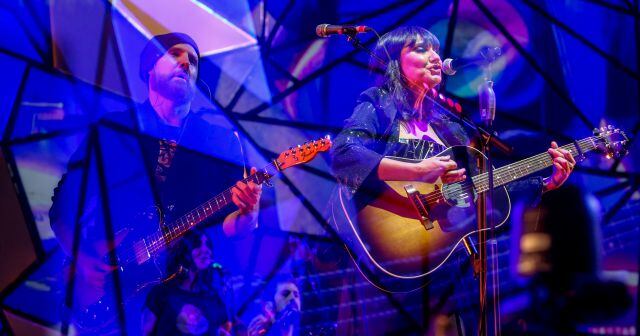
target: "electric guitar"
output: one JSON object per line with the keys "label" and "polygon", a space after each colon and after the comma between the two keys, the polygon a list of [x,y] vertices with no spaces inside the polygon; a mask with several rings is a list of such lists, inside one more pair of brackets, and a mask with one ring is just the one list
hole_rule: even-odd
{"label": "electric guitar", "polygon": [[[475,202],[479,194],[489,190],[488,173],[478,174],[478,162],[483,162],[486,158],[480,151],[468,146],[452,146],[435,156],[451,156],[461,168],[466,168],[468,178],[462,182],[444,184],[439,181],[434,184],[404,181],[383,181],[382,191],[370,201],[361,201],[366,195],[366,191],[358,191],[354,196],[342,186],[332,206],[333,221],[352,258],[365,277],[374,285],[387,291],[409,291],[426,285],[434,272],[443,266],[460,247],[473,248],[472,235],[478,232],[475,210]],[[552,166],[552,157],[545,152],[494,170],[493,204],[486,210],[496,228],[504,224],[509,216],[511,204],[505,184]],[[625,145],[629,142],[624,132],[610,126],[594,130],[594,136],[570,143],[562,147],[578,159],[583,158],[588,151],[602,151],[610,158],[623,156],[626,152]]]}
{"label": "electric guitar", "polygon": [[[158,231],[142,236],[132,233],[130,229],[124,229],[116,233],[113,243],[101,242],[94,244],[95,253],[107,264],[113,264],[111,254],[115,254],[116,270],[107,276],[106,282],[111,284],[118,283],[122,294],[119,301],[112,292],[105,296],[104,288],[100,289],[88,283],[83,283],[81,278],[74,279],[75,300],[72,314],[75,326],[87,332],[103,330],[116,321],[118,312],[118,302],[123,303],[137,295],[141,290],[172,278],[176,274],[166,274],[162,265],[163,251],[174,242],[196,226],[232,203],[232,186],[170,223],[163,223],[161,210],[159,208],[141,215],[159,224]],[[319,153],[328,151],[332,144],[330,138],[326,137],[291,148],[283,152],[267,166],[244,179],[244,183],[253,182],[259,185],[269,181],[271,177],[284,169],[311,161]]]}

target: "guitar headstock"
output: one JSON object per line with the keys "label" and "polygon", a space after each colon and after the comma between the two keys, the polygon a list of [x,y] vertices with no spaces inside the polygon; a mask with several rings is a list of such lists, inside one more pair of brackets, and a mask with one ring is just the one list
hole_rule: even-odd
{"label": "guitar headstock", "polygon": [[629,140],[625,133],[621,130],[610,125],[609,126],[593,129],[597,149],[605,154],[607,158],[621,158],[626,155],[628,151],[627,147]]}
{"label": "guitar headstock", "polygon": [[326,135],[326,137],[299,145],[295,147],[291,147],[287,150],[281,153],[276,160],[278,168],[281,170],[288,168],[292,166],[308,162],[315,158],[318,153],[325,152],[331,148],[332,144],[330,137]]}

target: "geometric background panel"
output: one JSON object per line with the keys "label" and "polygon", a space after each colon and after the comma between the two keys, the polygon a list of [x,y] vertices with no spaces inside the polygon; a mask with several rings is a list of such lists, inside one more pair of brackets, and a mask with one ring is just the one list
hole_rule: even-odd
{"label": "geometric background panel", "polygon": [[[178,31],[186,33],[193,37],[198,43],[202,57],[244,47],[255,44],[255,38],[235,26],[214,11],[196,0],[177,0],[162,6],[152,2],[136,0],[121,0],[114,2],[114,9],[119,11],[127,20],[147,37],[173,31]],[[186,16],[190,20],[183,20]],[[213,34],[217,38],[210,38]]]}
{"label": "geometric background panel", "polygon": [[62,318],[62,301],[65,291],[63,279],[65,278],[65,256],[61,249],[58,249],[48,252],[45,259],[35,267],[31,268],[28,274],[23,274],[20,280],[8,294],[4,300],[4,304],[11,308],[35,319],[45,325],[54,325]]}
{"label": "geometric background panel", "polygon": [[[190,108],[211,124],[234,130],[244,147],[244,158],[232,144],[217,143],[212,159],[240,165],[246,161],[259,169],[287,148],[328,135],[335,136],[352,112],[360,93],[373,85],[374,74],[368,68],[369,54],[352,46],[345,36],[317,37],[314,28],[321,23],[367,25],[381,35],[402,25],[420,25],[432,31],[439,38],[441,58],[473,57],[485,46],[501,46],[502,54],[489,69],[473,64],[444,79],[438,91],[461,104],[464,116],[479,121],[477,87],[486,74],[492,77],[496,94],[497,110],[494,126],[500,136],[515,149],[513,156],[496,158],[512,162],[545,151],[552,139],[564,144],[590,136],[592,127],[610,123],[625,130],[631,141],[630,154],[618,161],[593,155],[580,163],[567,183],[594,194],[600,206],[604,275],[619,276],[636,299],[638,272],[638,210],[640,198],[640,144],[636,139],[640,130],[637,1],[559,1],[456,0],[452,1],[320,0],[267,1],[263,0],[186,0],[164,1],[121,0],[113,1],[14,1],[0,6],[0,62],[4,78],[0,87],[0,200],[0,275],[1,333],[41,334],[64,325],[59,302],[68,288],[59,286],[61,264],[66,257],[50,224],[51,197],[72,156],[102,116],[127,109],[147,98],[146,83],[138,77],[141,50],[151,35],[172,31],[189,33],[202,50],[195,100]],[[411,294],[380,291],[364,277],[368,270],[357,268],[344,248],[339,225],[330,221],[335,184],[330,153],[323,153],[310,162],[277,174],[271,187],[263,187],[258,228],[241,237],[225,237],[219,225],[206,227],[213,243],[213,256],[227,307],[236,327],[246,326],[266,305],[275,276],[292,275],[300,282],[303,305],[301,335],[429,334],[429,319],[452,308],[441,304],[452,302],[476,313],[477,283],[464,255],[442,277],[460,280],[450,290],[439,278]],[[508,319],[528,292],[507,261],[518,252],[511,230],[515,222],[511,222],[495,236],[503,319]],[[603,323],[591,322],[572,333],[630,334],[638,324],[636,304],[627,314]],[[104,161],[92,156],[90,180],[93,187],[103,167],[110,186],[114,168],[128,168],[127,160],[106,150]],[[113,135],[124,130],[101,125],[98,148],[111,149]],[[379,36],[371,32],[356,35],[364,48],[373,48]],[[125,312],[126,323],[139,327],[140,309]],[[118,223],[127,215],[116,210],[123,199],[114,199],[111,218]],[[151,195],[146,192],[123,196],[135,203]],[[199,150],[200,142],[185,148]],[[550,168],[535,175],[549,176]],[[89,239],[80,239],[80,245],[91,243]],[[451,296],[438,297],[438,290]],[[106,194],[121,195],[112,189]]]}
{"label": "geometric background panel", "polygon": [[[9,170],[9,166],[4,156],[0,151],[0,200],[0,213],[2,213],[2,225],[0,225],[0,255],[6,256],[0,259],[0,292],[4,291],[8,285],[12,283],[26,270],[28,266],[34,263],[36,259],[36,252],[34,248],[30,232],[25,220],[25,216],[14,188],[14,185]],[[6,257],[10,255],[15,257]]]}
{"label": "geometric background panel", "polygon": [[0,135],[4,134],[5,128],[10,117],[17,92],[18,92],[22,77],[26,67],[26,63],[11,57],[4,54],[0,54],[0,63],[4,64],[5,68],[3,72],[3,78],[6,78],[0,84],[0,92],[3,92],[0,96]]}
{"label": "geometric background panel", "polygon": [[227,106],[241,86],[244,91],[241,97],[233,108],[234,112],[243,112],[251,109],[263,103],[271,101],[271,96],[264,72],[260,51],[258,47],[254,46],[239,49],[216,55],[206,57],[216,66],[222,70],[220,77],[217,82],[218,89],[212,93],[216,99],[221,105]]}
{"label": "geometric background panel", "polygon": [[[43,51],[47,40],[47,32],[42,31],[48,25],[47,21],[43,22],[39,21],[43,17],[47,20],[47,6],[42,6],[36,2],[25,4],[21,4],[18,2],[5,1],[0,9],[0,20],[3,24],[4,29],[7,29],[0,39],[0,49],[8,51],[26,58],[40,62],[44,61]],[[39,14],[34,12],[38,10],[42,11]]]}
{"label": "geometric background panel", "polygon": [[[63,335],[53,326],[48,327],[40,323],[36,320],[34,321],[31,317],[23,316],[17,313],[10,310],[5,309],[4,312],[6,316],[8,321],[8,326],[12,329],[10,334],[17,335],[45,335],[52,336]],[[4,331],[1,328],[0,331]]]}

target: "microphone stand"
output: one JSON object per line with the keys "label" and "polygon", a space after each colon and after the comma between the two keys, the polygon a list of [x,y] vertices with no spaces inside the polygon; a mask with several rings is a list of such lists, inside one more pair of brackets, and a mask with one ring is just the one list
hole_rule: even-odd
{"label": "microphone stand", "polygon": [[492,214],[493,190],[494,186],[493,163],[490,140],[493,133],[493,122],[495,118],[496,100],[491,77],[491,62],[484,68],[484,80],[478,89],[479,107],[482,121],[490,137],[481,139],[481,150],[487,158],[478,157],[479,174],[487,173],[488,181],[488,190],[478,195],[478,199],[476,203],[478,230],[479,259],[473,268],[479,280],[479,302],[480,306],[479,327],[479,335],[488,335],[488,316],[487,273],[489,269],[487,261],[487,244],[491,241],[492,297],[494,325],[494,335],[500,335],[498,288],[498,281],[495,239],[495,225]]}
{"label": "microphone stand", "polygon": [[[346,32],[342,35],[345,35],[347,37],[347,41],[351,43],[355,49],[358,49],[364,51],[373,58],[381,65],[386,66],[388,62],[386,62],[375,54],[360,42],[358,38],[356,37],[357,33],[355,32]],[[372,29],[373,32],[379,37],[378,33],[374,30]]]}

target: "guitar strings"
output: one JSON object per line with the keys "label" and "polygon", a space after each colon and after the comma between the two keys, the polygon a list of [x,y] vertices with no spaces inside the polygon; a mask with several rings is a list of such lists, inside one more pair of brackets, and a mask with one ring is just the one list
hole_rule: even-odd
{"label": "guitar strings", "polygon": [[[546,160],[549,157],[545,152],[532,157],[498,169],[497,170],[498,180],[510,176],[516,176],[519,174],[513,172],[517,170],[522,171],[521,167],[528,164],[531,167],[535,167],[535,171],[549,166]],[[481,193],[489,189],[487,185],[486,186],[487,173],[483,173],[471,178],[473,184],[467,183],[463,183],[461,186],[463,190],[475,184]],[[443,198],[442,191],[438,194],[428,195],[424,195],[428,202],[433,201],[442,197]],[[590,138],[579,141],[581,147],[591,144]],[[568,144],[560,148],[567,149],[572,152],[576,151],[572,144]],[[451,194],[451,195],[457,197],[461,196],[460,192]],[[525,173],[521,177],[528,174],[525,169]]]}
{"label": "guitar strings", "polygon": [[[174,240],[185,234],[188,230],[227,205],[231,197],[231,191],[233,187],[230,187],[217,195],[201,204],[172,222],[167,233],[156,231],[143,239],[145,250],[135,248],[135,246],[128,247],[120,252],[123,257],[120,262],[121,266],[138,260],[144,260],[166,247],[166,240]],[[259,183],[258,174],[254,174],[240,181],[246,183],[251,180],[255,183]],[[271,163],[262,170],[268,174],[276,168],[274,163]],[[201,215],[199,209],[203,209],[204,216]],[[216,207],[212,206],[212,201],[215,201]],[[222,207],[218,201],[221,198]]]}
{"label": "guitar strings", "polygon": [[[124,252],[124,254],[132,254],[130,250],[133,250],[133,254],[136,259],[144,258],[146,254],[156,253],[165,247],[166,243],[167,237],[172,240],[181,236],[186,233],[190,227],[194,226],[228,204],[228,199],[231,199],[231,191],[233,187],[230,187],[217,196],[207,201],[179,218],[173,222],[179,225],[170,225],[173,227],[167,234],[157,231],[149,236],[150,240],[149,244],[143,239],[146,251],[140,251],[134,248],[130,248],[129,250]],[[261,170],[266,174],[272,176],[276,174],[281,169],[275,165],[277,162],[275,160]],[[254,183],[262,184],[257,173],[252,175],[242,180],[242,182],[246,182],[252,179]],[[315,140],[307,146],[310,147],[313,143],[313,146],[318,147],[318,142],[323,148],[326,144],[324,139],[321,140]],[[212,199],[216,201],[216,210],[207,210],[212,208],[211,203]],[[222,196],[222,200],[223,205],[219,207],[218,200],[219,196]],[[198,211],[203,208],[204,218]],[[126,263],[133,261],[128,258]],[[206,211],[211,211],[209,215]],[[316,150],[319,152],[324,150]],[[204,207],[205,203],[208,207]],[[227,194],[227,199],[224,198]],[[187,223],[185,225],[185,218]],[[193,220],[195,216],[196,220]]]}
{"label": "guitar strings", "polygon": [[[545,152],[532,157],[498,169],[496,175],[498,180],[512,176],[518,178],[529,174],[525,167],[523,175],[523,170],[521,167],[528,165],[527,167],[532,168],[536,171],[549,166],[548,163],[552,162],[551,160],[547,161],[549,157]],[[461,189],[466,189],[475,185],[479,193],[488,190],[487,180],[488,174],[484,173],[471,178],[471,183],[464,183],[461,185]],[[427,201],[429,202],[444,196],[441,191],[439,195],[427,196]],[[562,147],[563,149],[567,149],[572,152],[576,150],[571,148],[574,144],[569,144]],[[463,194],[460,192],[454,192],[450,196],[459,197]],[[585,139],[581,141],[583,146],[589,140]],[[519,173],[523,176],[516,177]]]}
{"label": "guitar strings", "polygon": [[[536,171],[548,167],[552,165],[552,160],[547,160],[550,156],[546,153],[541,153],[527,159],[496,169],[498,177],[498,179],[513,176],[517,176],[519,171],[522,176],[516,177],[518,178],[530,174],[530,168],[532,168]],[[484,188],[488,188],[488,185],[484,185],[484,182],[488,183],[488,174],[486,172],[475,177],[478,180],[484,180],[482,181],[478,181],[478,185],[482,183]],[[573,144],[568,144],[559,148],[567,150],[572,154],[577,154],[577,150]],[[590,143],[588,139],[583,139],[578,143],[582,142],[582,147]],[[587,151],[592,150],[587,148]],[[485,189],[484,191],[489,189]]]}
{"label": "guitar strings", "polygon": [[[542,153],[531,157],[497,169],[498,180],[510,176],[517,176],[516,169],[523,173],[523,166],[534,168],[533,172],[550,166],[549,164],[551,161],[549,155],[545,153]],[[476,187],[480,193],[488,190],[487,179],[489,173],[482,173],[471,178],[471,182],[464,182],[459,186],[462,191],[458,191],[448,194],[456,199],[466,193],[465,189]],[[583,153],[595,149],[593,138],[600,139],[603,137],[595,136],[580,140],[577,142]],[[444,199],[444,195],[442,189],[421,196],[421,200],[431,203],[440,199]],[[573,155],[578,154],[574,143],[570,143],[559,148],[567,150]],[[524,174],[518,178],[530,174],[525,170],[529,168],[524,168]]]}
{"label": "guitar strings", "polygon": [[[132,247],[123,251],[121,255],[128,255],[124,262],[126,264],[136,260],[146,260],[166,246],[165,240],[173,240],[185,234],[188,230],[216,212],[228,204],[228,200],[231,199],[231,191],[233,187],[229,188],[190,211],[173,222],[172,227],[167,233],[157,231],[148,236],[150,243],[143,239],[142,241],[146,251]],[[276,165],[278,161],[274,160],[264,168],[261,171],[268,175],[273,176],[281,169]],[[241,181],[245,183],[252,179],[254,183],[262,183],[259,178],[258,174],[253,174]],[[310,147],[313,143],[313,147],[318,147],[318,142],[322,148],[326,145],[325,139],[320,140],[315,140],[306,146]],[[216,206],[214,210],[208,210],[213,208],[211,203],[212,199],[216,201]],[[219,196],[222,196],[222,206],[219,205],[218,200]],[[199,211],[202,207],[204,215],[203,217]],[[327,149],[321,150],[316,149],[316,153]],[[185,218],[187,223],[185,225]]]}
{"label": "guitar strings", "polygon": [[[132,247],[123,251],[121,255],[125,256],[124,261],[125,265],[135,260],[142,260],[150,254],[156,253],[166,246],[165,241],[168,237],[170,241],[186,233],[186,228],[196,225],[195,222],[188,219],[198,218],[202,217],[201,221],[220,209],[213,210],[209,215],[206,210],[205,204],[209,205],[207,209],[212,209],[210,201],[216,200],[216,208],[218,203],[217,198],[221,195],[224,201],[225,195],[231,194],[232,186],[215,197],[205,202],[198,207],[182,216],[177,220],[173,222],[172,229],[166,234],[157,231],[149,236],[150,242],[144,241],[146,251]],[[535,171],[549,166],[549,158],[544,152],[510,165],[498,168],[496,174],[498,180],[507,176],[518,176],[517,170],[522,173],[522,167],[528,164],[521,177],[528,175],[527,168],[532,167]],[[460,185],[462,191],[454,192],[448,195],[455,198],[461,197],[466,191],[463,190],[475,186],[479,193],[489,189],[485,184],[488,174],[484,173],[475,176],[471,178],[471,182],[465,182]],[[420,195],[422,200],[430,203],[439,199],[444,199],[442,188],[437,191],[424,195]],[[585,152],[592,150],[596,146],[587,147],[589,145],[593,145],[592,138],[602,139],[601,135],[577,141],[580,147],[586,146],[588,150],[581,150]],[[573,153],[577,151],[575,145],[571,143],[560,147]],[[201,208],[205,208],[204,217],[197,211]],[[273,162],[264,169],[275,168]],[[249,179],[258,175],[252,175],[242,181],[246,183]],[[187,218],[187,224],[184,223]]]}

